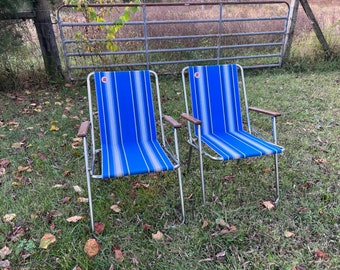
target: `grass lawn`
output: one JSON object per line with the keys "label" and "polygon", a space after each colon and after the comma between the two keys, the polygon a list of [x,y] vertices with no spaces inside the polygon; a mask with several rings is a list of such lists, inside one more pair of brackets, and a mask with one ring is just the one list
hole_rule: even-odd
{"label": "grass lawn", "polygon": [[[246,71],[246,80],[250,105],[283,112],[277,124],[279,144],[285,147],[286,151],[280,158],[281,200],[277,209],[269,210],[263,206],[262,202],[272,200],[274,196],[273,159],[268,157],[222,163],[205,161],[207,198],[209,204],[202,206],[199,178],[197,173],[198,163],[197,154],[188,173],[184,169],[184,189],[187,217],[187,224],[171,229],[164,229],[167,225],[179,220],[179,203],[176,173],[127,178],[102,182],[98,181],[93,182],[95,219],[105,224],[104,230],[96,235],[90,234],[88,204],[80,201],[87,197],[82,145],[75,137],[81,121],[87,117],[87,103],[85,85],[48,86],[28,81],[22,90],[0,92],[0,268],[9,269],[216,269],[337,269],[340,264],[340,162],[339,158],[340,124],[340,69],[323,67],[304,72],[287,69],[269,69],[257,71]],[[184,107],[180,76],[161,78],[161,88],[164,95],[166,113],[178,118]],[[96,238],[101,250],[96,256],[89,258],[83,249],[89,238]],[[187,149],[184,128],[180,131],[181,141],[181,157],[185,164]],[[55,236],[55,242],[45,242],[47,248],[40,247],[41,240],[47,232]],[[260,119],[254,123],[264,128],[269,126],[269,119]],[[68,222],[67,219],[76,216],[83,217],[78,222]],[[119,205],[120,211],[116,212],[111,209],[111,205]],[[163,239],[154,239],[158,231],[162,233]],[[74,186],[80,187],[84,192],[77,191]]]}

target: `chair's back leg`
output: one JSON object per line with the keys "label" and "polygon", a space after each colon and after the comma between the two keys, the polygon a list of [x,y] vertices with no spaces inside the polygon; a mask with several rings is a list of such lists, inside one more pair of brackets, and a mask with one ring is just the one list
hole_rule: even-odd
{"label": "chair's back leg", "polygon": [[202,148],[201,131],[201,125],[198,125],[197,131],[198,139],[199,154],[200,164],[201,183],[202,194],[203,204],[204,205],[206,204],[205,193],[205,183],[204,179],[203,162],[203,153]]}
{"label": "chair's back leg", "polygon": [[274,155],[275,167],[275,172],[276,188],[276,198],[274,202],[276,206],[277,205],[279,201],[280,190],[279,185],[279,176],[278,159],[278,154],[276,154]]}

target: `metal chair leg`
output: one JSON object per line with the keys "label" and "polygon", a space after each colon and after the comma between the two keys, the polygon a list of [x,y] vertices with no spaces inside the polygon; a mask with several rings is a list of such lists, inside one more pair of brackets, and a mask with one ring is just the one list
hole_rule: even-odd
{"label": "metal chair leg", "polygon": [[88,147],[86,137],[84,137],[83,140],[84,149],[85,163],[86,170],[87,184],[88,193],[89,207],[90,214],[91,226],[92,232],[94,232],[94,219],[92,202],[91,185],[90,166],[89,162]]}
{"label": "metal chair leg", "polygon": [[275,172],[276,188],[276,198],[274,202],[275,205],[277,205],[279,201],[280,190],[279,185],[279,176],[278,159],[278,154],[276,154],[274,155],[275,167]]}

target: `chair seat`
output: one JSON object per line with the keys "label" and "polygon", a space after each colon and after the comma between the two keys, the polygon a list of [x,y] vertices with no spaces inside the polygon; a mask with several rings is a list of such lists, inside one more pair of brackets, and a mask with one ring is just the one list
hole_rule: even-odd
{"label": "chair seat", "polygon": [[174,170],[174,166],[160,145],[158,141],[143,141],[145,142],[133,143],[124,143],[124,145],[107,145],[103,144],[101,153],[102,161],[102,178],[112,178],[127,175],[150,173],[170,170]]}
{"label": "chair seat", "polygon": [[243,158],[259,156],[273,154],[278,154],[283,152],[283,148],[266,141],[260,139],[242,130],[237,132],[227,133],[217,133],[202,135],[202,141],[210,147],[225,160],[239,159]]}

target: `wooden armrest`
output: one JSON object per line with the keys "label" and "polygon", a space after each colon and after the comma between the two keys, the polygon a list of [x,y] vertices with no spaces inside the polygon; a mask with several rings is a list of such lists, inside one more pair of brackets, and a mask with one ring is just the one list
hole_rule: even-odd
{"label": "wooden armrest", "polygon": [[202,123],[202,121],[193,117],[194,116],[189,115],[185,113],[183,113],[182,112],[181,117],[189,121],[194,124],[201,125]]}
{"label": "wooden armrest", "polygon": [[164,119],[170,123],[174,128],[179,128],[181,127],[181,123],[177,122],[175,119],[170,116],[166,115],[163,115]]}
{"label": "wooden armrest", "polygon": [[79,137],[86,137],[86,135],[87,135],[90,124],[90,121],[86,121],[82,122],[79,128],[77,135]]}
{"label": "wooden armrest", "polygon": [[249,107],[248,109],[253,111],[269,115],[274,116],[274,117],[281,116],[281,113],[277,112],[275,112],[271,111],[258,108],[254,107]]}

